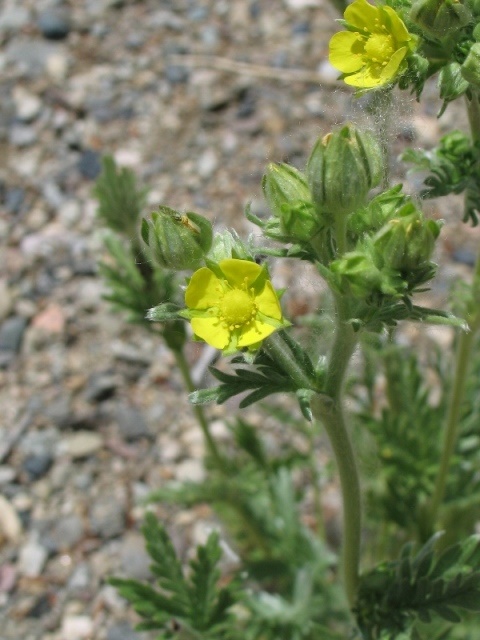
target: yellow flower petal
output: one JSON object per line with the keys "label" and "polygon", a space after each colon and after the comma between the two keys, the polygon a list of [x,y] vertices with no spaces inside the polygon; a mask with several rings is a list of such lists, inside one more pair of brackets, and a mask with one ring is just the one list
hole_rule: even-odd
{"label": "yellow flower petal", "polygon": [[219,294],[224,290],[224,286],[220,279],[208,268],[202,267],[193,274],[185,293],[185,302],[188,307],[194,309],[206,309],[215,306],[219,298]]}
{"label": "yellow flower petal", "polygon": [[272,326],[266,323],[257,320],[252,323],[247,329],[242,331],[238,341],[238,347],[246,347],[261,341],[273,333],[276,329]]}
{"label": "yellow flower petal", "polygon": [[219,262],[219,266],[226,278],[229,284],[235,286],[235,285],[240,286],[244,284],[246,279],[248,285],[252,284],[260,274],[262,267],[251,261],[235,259],[226,259]]}
{"label": "yellow flower petal", "polygon": [[226,327],[222,324],[218,318],[212,317],[214,318],[192,318],[191,323],[192,329],[195,335],[202,339],[207,343],[217,349],[224,349],[228,344],[230,340],[230,333]]}
{"label": "yellow flower petal", "polygon": [[383,66],[376,64],[378,65],[366,65],[357,73],[348,76],[343,79],[346,84],[360,88],[373,88],[387,84],[391,78],[386,79],[382,76]]}
{"label": "yellow flower petal", "polygon": [[373,6],[365,0],[356,0],[345,9],[344,16],[345,20],[351,25],[358,28],[361,32],[372,32],[375,24],[375,20],[380,18],[380,12],[378,8]]}
{"label": "yellow flower petal", "polygon": [[350,73],[360,70],[364,64],[362,56],[364,52],[364,43],[359,34],[347,31],[343,31],[335,34],[331,39],[329,45],[329,61],[335,68],[344,73]]}
{"label": "yellow flower petal", "polygon": [[255,301],[257,305],[258,310],[266,316],[280,321],[282,317],[282,312],[278,298],[278,297],[270,281],[267,281],[263,290],[260,294],[255,297]]}
{"label": "yellow flower petal", "polygon": [[380,80],[381,78],[383,84],[386,84],[396,76],[399,68],[401,64],[407,53],[407,47],[403,47],[395,52],[392,56],[390,60],[387,64],[383,69],[380,75]]}
{"label": "yellow flower petal", "polygon": [[411,36],[404,23],[395,11],[395,10],[388,6],[383,6],[379,8],[382,15],[382,21],[385,25],[389,33],[393,35],[398,44],[402,44],[411,40]]}

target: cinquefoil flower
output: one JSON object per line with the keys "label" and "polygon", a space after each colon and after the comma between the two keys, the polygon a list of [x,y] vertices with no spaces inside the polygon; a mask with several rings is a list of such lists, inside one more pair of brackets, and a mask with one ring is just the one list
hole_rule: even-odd
{"label": "cinquefoil flower", "polygon": [[410,34],[398,14],[389,6],[375,7],[365,0],[356,0],[345,9],[344,15],[347,31],[337,33],[330,39],[329,54],[330,63],[344,74],[344,80],[346,84],[360,88],[375,88],[389,83],[406,67],[405,58],[415,47],[416,37]]}
{"label": "cinquefoil flower", "polygon": [[204,266],[194,273],[186,289],[185,300],[188,309],[182,312],[183,316],[189,318],[195,335],[214,347],[231,353],[240,348],[255,345],[267,337],[277,329],[289,325],[283,318],[278,296],[269,279],[266,269],[251,261],[236,259],[225,259],[210,268]]}

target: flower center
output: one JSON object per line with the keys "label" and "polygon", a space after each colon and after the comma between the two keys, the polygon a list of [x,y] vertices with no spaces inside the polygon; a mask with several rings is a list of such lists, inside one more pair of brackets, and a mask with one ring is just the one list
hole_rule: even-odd
{"label": "flower center", "polygon": [[254,301],[250,295],[245,291],[240,289],[232,289],[224,294],[219,304],[220,316],[229,326],[239,326],[245,324],[254,319],[256,311],[256,306]]}
{"label": "flower center", "polygon": [[370,35],[365,45],[365,52],[369,59],[374,62],[386,64],[390,59],[395,51],[392,37],[389,35],[375,33]]}

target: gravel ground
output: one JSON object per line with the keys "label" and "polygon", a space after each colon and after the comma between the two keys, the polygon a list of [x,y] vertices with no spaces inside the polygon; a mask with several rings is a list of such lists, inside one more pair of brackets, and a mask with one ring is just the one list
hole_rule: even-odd
{"label": "gravel ground", "polygon": [[[120,164],[134,168],[142,182],[150,187],[149,206],[166,203],[175,208],[202,212],[220,226],[233,223],[239,232],[252,232],[240,214],[249,199],[257,213],[265,209],[259,184],[267,161],[288,161],[301,168],[316,137],[349,117],[364,119],[365,101],[353,101],[349,92],[336,86],[336,72],[325,62],[328,43],[337,16],[326,0],[36,0],[4,0],[0,7],[0,407],[0,640],[131,640],[150,637],[133,631],[133,615],[104,579],[111,574],[148,577],[148,563],[139,529],[144,511],[141,501],[150,490],[172,479],[201,480],[203,445],[169,352],[151,336],[128,325],[101,300],[104,289],[95,268],[101,249],[92,190],[103,153],[112,153]],[[453,108],[438,122],[434,86],[425,93],[432,98],[419,108],[408,95],[395,102],[393,156],[408,142],[427,147],[462,118]],[[458,202],[452,199],[440,210],[431,204],[430,212],[453,220],[442,247],[443,267],[433,295],[442,300],[453,278],[468,273],[478,232],[466,231],[457,220]],[[177,532],[176,541],[181,553],[203,537],[212,517],[206,507],[190,511],[158,511]],[[294,315],[310,310],[316,291],[305,274],[280,265],[275,268],[276,285],[290,287],[286,297],[287,313]],[[228,437],[224,408],[211,408],[218,437]],[[198,346],[191,353],[192,360],[200,355]]]}

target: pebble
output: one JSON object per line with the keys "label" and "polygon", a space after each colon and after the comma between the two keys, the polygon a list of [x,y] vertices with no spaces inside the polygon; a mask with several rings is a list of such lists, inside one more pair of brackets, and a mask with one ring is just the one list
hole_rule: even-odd
{"label": "pebble", "polygon": [[30,480],[34,481],[40,478],[48,472],[53,462],[52,456],[48,454],[41,454],[37,455],[31,455],[26,458],[25,459],[22,464],[22,468],[28,475]]}
{"label": "pebble", "polygon": [[145,549],[145,539],[141,534],[131,533],[124,538],[120,552],[121,564],[121,568],[125,575],[141,581],[149,579],[151,576],[150,566],[152,561]]}
{"label": "pebble", "polygon": [[197,171],[199,176],[204,179],[207,179],[211,177],[217,169],[219,160],[217,154],[212,148],[209,148],[204,151],[200,157],[197,162]]}
{"label": "pebble", "polygon": [[81,518],[75,514],[62,517],[54,522],[53,526],[43,539],[43,544],[52,552],[66,551],[72,548],[80,542],[84,535],[84,526]]}
{"label": "pebble", "polygon": [[41,575],[48,558],[48,550],[38,542],[38,535],[32,533],[27,543],[21,547],[19,552],[18,567],[19,573],[27,577],[36,577]]}
{"label": "pebble", "polygon": [[5,279],[0,279],[0,322],[2,322],[10,313],[12,311],[14,302],[12,293]]}
{"label": "pebble", "polygon": [[119,383],[117,376],[108,372],[103,373],[94,373],[89,376],[84,394],[85,398],[88,402],[101,402],[110,398],[114,395]]}
{"label": "pebble", "polygon": [[139,640],[140,636],[134,631],[129,623],[119,623],[110,627],[107,632],[106,640]]}
{"label": "pebble", "polygon": [[16,510],[13,506],[5,497],[0,494],[0,541],[5,538],[10,541],[14,542],[18,542],[22,532],[22,525]]}
{"label": "pebble", "polygon": [[6,6],[0,13],[0,31],[7,31],[18,32],[29,24],[31,17],[30,12],[26,7],[16,6]]}
{"label": "pebble", "polygon": [[93,637],[94,627],[93,621],[89,616],[83,615],[66,615],[62,621],[61,628],[62,640],[88,640]]}
{"label": "pebble", "polygon": [[35,120],[40,115],[42,108],[42,102],[39,97],[33,94],[21,87],[16,87],[13,92],[13,96],[16,108],[16,117],[21,121],[25,123],[29,123]]}
{"label": "pebble", "polygon": [[74,459],[81,459],[92,455],[98,452],[103,446],[103,439],[99,434],[88,431],[79,431],[76,433],[65,437],[59,445],[59,453],[65,453]]}
{"label": "pebble", "polygon": [[145,420],[145,419],[139,409],[131,405],[124,403],[119,403],[116,412],[117,421],[121,435],[126,441],[130,442],[145,437],[151,437],[151,433]]}
{"label": "pebble", "polygon": [[17,353],[20,349],[24,333],[27,326],[27,320],[23,317],[17,316],[13,316],[5,319],[0,328],[0,352],[3,351]]}
{"label": "pebble", "polygon": [[100,155],[98,152],[91,149],[86,149],[82,154],[78,162],[78,168],[82,176],[87,179],[92,180],[96,179],[100,174],[102,169],[101,164],[101,160]]}
{"label": "pebble", "polygon": [[181,482],[186,482],[201,483],[205,478],[205,469],[201,461],[196,459],[189,459],[181,462],[176,466],[175,473],[176,479]]}
{"label": "pebble", "polygon": [[123,504],[120,503],[117,496],[106,494],[95,500],[91,507],[89,515],[90,517],[90,526],[93,533],[105,539],[113,538],[123,533],[125,525],[125,510]]}
{"label": "pebble", "polygon": [[22,148],[30,146],[37,142],[37,133],[35,129],[31,126],[23,124],[14,124],[11,128],[9,134],[9,138],[10,144],[16,147]]}
{"label": "pebble", "polygon": [[43,36],[48,39],[55,40],[61,40],[67,37],[71,27],[69,13],[64,7],[53,7],[42,11],[38,15],[37,24]]}

